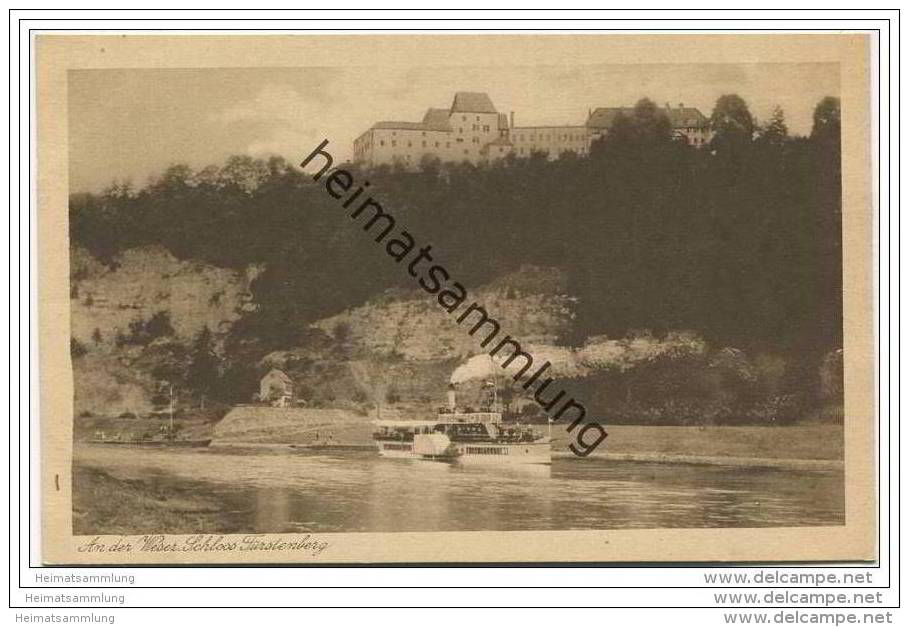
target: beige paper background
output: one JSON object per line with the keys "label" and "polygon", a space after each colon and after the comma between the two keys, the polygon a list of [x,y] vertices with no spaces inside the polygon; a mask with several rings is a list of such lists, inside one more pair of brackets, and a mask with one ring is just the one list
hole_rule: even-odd
{"label": "beige paper background", "polygon": [[[125,35],[37,35],[33,41],[36,58],[37,148],[38,278],[41,422],[42,562],[55,564],[140,563],[355,562],[762,561],[867,560],[876,557],[876,524],[872,310],[872,167],[870,145],[869,37],[864,35],[746,34],[710,35],[522,35],[488,34],[476,35]],[[296,551],[159,554],[124,553],[87,554],[76,549],[90,538],[71,536],[72,375],[69,348],[70,303],[69,298],[67,107],[67,70],[92,68],[291,67],[353,65],[369,66],[524,65],[566,63],[577,65],[607,63],[755,63],[832,62],[840,64],[843,141],[844,311],[846,525],[839,527],[562,531],[314,534],[330,546],[317,557]],[[300,539],[304,534],[267,534],[269,538]]]}

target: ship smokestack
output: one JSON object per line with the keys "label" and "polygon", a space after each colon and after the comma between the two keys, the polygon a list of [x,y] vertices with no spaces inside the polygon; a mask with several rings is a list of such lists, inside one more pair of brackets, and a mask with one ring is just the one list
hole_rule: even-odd
{"label": "ship smokestack", "polygon": [[454,384],[449,384],[447,392],[447,397],[448,407],[451,411],[455,411],[456,407],[456,392]]}

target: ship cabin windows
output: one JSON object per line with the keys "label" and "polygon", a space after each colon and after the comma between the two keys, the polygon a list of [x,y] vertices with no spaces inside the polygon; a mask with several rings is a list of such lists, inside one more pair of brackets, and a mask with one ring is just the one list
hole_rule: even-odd
{"label": "ship cabin windows", "polygon": [[453,439],[463,441],[476,441],[487,440],[491,437],[485,425],[481,423],[449,423],[441,425],[441,431]]}
{"label": "ship cabin windows", "polygon": [[478,447],[468,446],[464,448],[467,454],[480,455],[508,455],[508,449],[500,447]]}

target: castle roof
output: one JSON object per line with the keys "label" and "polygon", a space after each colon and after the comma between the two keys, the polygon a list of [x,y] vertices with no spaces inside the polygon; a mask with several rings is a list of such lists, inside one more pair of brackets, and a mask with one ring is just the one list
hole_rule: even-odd
{"label": "castle roof", "polygon": [[431,108],[425,112],[422,122],[392,121],[383,121],[373,124],[372,129],[400,130],[439,131],[451,131],[452,129],[448,120],[450,114],[447,109]]}
{"label": "castle roof", "polygon": [[429,108],[425,114],[422,123],[427,130],[450,131],[452,130],[449,120],[450,113],[447,109],[435,108]]}
{"label": "castle roof", "polygon": [[451,112],[474,113],[498,113],[487,93],[480,92],[456,92],[451,108]]}
{"label": "castle roof", "polygon": [[498,113],[498,130],[505,130],[509,127],[508,123],[508,119],[507,115],[503,113]]}
{"label": "castle roof", "polygon": [[390,121],[382,121],[376,123],[371,127],[374,129],[384,129],[407,130],[425,130],[425,125],[421,122]]}

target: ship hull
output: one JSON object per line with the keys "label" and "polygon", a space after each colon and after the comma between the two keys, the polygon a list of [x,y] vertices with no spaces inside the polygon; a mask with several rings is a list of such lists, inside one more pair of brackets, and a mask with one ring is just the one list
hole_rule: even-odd
{"label": "ship hull", "polygon": [[459,448],[458,463],[466,465],[486,465],[539,464],[546,465],[551,464],[551,450],[549,442],[539,443],[509,444],[485,444],[455,445]]}
{"label": "ship hull", "polygon": [[470,465],[500,465],[531,464],[546,465],[551,464],[551,450],[549,442],[540,442],[509,444],[490,442],[452,443],[444,453],[421,453],[416,451],[413,445],[405,442],[376,442],[379,454],[383,457],[402,459],[414,459],[439,461]]}

